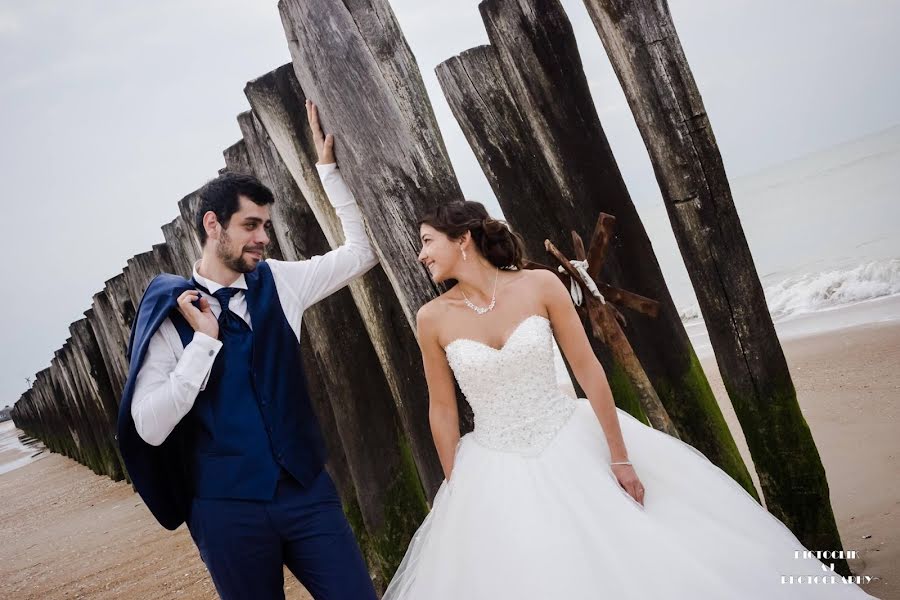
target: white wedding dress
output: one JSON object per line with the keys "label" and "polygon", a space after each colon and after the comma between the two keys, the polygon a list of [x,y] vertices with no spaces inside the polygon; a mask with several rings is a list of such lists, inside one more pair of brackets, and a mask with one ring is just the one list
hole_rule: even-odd
{"label": "white wedding dress", "polygon": [[[826,570],[817,558],[794,557],[805,549],[793,534],[734,481],[692,446],[647,426],[617,408],[628,454],[646,490],[643,507],[622,490],[610,469],[610,455],[602,429],[588,401],[564,394],[556,384],[551,323],[537,314],[521,322],[501,350],[473,340],[457,339],[446,346],[447,359],[475,415],[475,430],[460,439],[451,479],[441,485],[430,512],[413,538],[383,600],[609,600],[836,598],[873,598],[859,587]],[[784,576],[835,577],[835,583],[781,583]]]}

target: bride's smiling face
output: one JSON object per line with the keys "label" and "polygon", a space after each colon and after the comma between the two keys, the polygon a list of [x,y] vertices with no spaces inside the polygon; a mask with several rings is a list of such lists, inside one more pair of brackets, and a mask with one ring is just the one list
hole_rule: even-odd
{"label": "bride's smiling face", "polygon": [[422,246],[418,259],[428,270],[433,280],[437,283],[448,279],[452,279],[459,260],[462,260],[462,252],[467,236],[460,240],[453,240],[430,225],[422,224],[420,228],[420,239]]}

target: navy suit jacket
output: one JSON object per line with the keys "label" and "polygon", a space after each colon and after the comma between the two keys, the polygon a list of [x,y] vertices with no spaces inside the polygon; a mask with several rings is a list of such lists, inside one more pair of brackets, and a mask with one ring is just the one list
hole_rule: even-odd
{"label": "navy suit jacket", "polygon": [[129,476],[134,486],[156,519],[167,529],[173,530],[186,520],[193,494],[189,474],[191,451],[186,433],[189,424],[183,419],[160,446],[153,446],[144,441],[137,432],[130,412],[136,377],[145,356],[151,338],[165,319],[170,318],[175,325],[183,344],[187,345],[193,337],[193,330],[176,308],[178,295],[189,289],[195,289],[193,284],[185,278],[163,273],[152,280],[142,298],[131,331],[126,357],[130,361],[128,377],[119,408],[117,431],[117,440]]}

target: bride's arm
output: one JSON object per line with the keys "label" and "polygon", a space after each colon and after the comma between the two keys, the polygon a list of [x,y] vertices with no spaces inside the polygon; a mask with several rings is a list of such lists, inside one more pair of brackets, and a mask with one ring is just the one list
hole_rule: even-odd
{"label": "bride's arm", "polygon": [[[540,279],[538,288],[542,294],[556,339],[586,395],[604,431],[611,456],[611,462],[627,461],[628,457],[611,390],[602,366],[595,356],[580,319],[571,301],[568,291],[555,274],[549,271],[532,271]],[[636,472],[630,465],[613,465],[612,470],[623,489],[638,502],[643,504],[644,491]]]}
{"label": "bride's arm", "polygon": [[446,481],[450,480],[457,446],[460,438],[459,422],[456,396],[452,373],[444,351],[437,339],[436,315],[433,306],[426,304],[417,311],[417,337],[422,356],[429,396],[429,421],[436,449],[438,453]]}

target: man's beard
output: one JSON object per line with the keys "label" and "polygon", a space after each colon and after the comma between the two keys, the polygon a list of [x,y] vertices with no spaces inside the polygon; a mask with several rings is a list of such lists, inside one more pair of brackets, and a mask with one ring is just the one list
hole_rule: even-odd
{"label": "man's beard", "polygon": [[229,255],[228,250],[230,239],[224,230],[216,246],[217,257],[222,261],[224,265],[236,272],[243,273],[248,273],[254,271],[257,265],[255,261],[250,261],[244,258],[244,248],[241,248],[236,257]]}

